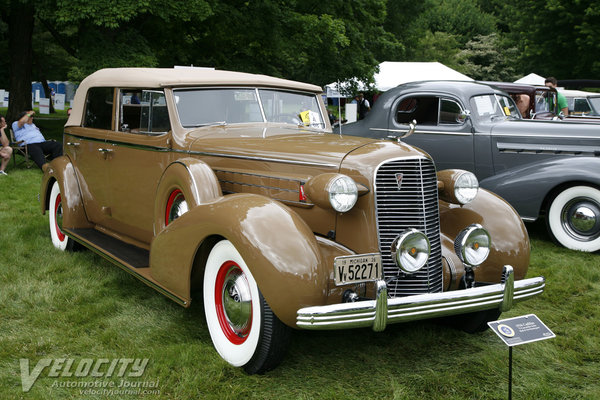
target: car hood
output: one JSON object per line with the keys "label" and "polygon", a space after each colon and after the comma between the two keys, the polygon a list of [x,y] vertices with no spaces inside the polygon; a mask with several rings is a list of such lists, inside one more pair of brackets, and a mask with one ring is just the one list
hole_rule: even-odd
{"label": "car hood", "polygon": [[594,139],[597,144],[600,144],[600,124],[581,123],[564,121],[521,120],[509,120],[494,125],[491,130],[491,134],[495,136],[532,138],[550,142],[556,141],[565,142],[589,141]]}
{"label": "car hood", "polygon": [[357,137],[342,137],[338,135],[314,130],[267,124],[261,127],[244,125],[240,124],[235,126],[217,126],[198,129],[188,133],[186,140],[189,144],[188,150],[192,153],[198,153],[206,155],[219,155],[234,158],[255,159],[259,160],[321,165],[338,168],[345,156],[354,150],[374,142],[375,140]]}

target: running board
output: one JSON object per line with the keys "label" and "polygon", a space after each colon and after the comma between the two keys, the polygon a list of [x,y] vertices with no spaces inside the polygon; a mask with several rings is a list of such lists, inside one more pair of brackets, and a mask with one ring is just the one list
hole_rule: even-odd
{"label": "running board", "polygon": [[63,227],[63,231],[71,238],[124,270],[177,303],[185,307],[190,307],[191,299],[182,298],[164,287],[160,283],[153,279],[150,273],[149,262],[149,251],[121,241],[94,229],[67,229]]}

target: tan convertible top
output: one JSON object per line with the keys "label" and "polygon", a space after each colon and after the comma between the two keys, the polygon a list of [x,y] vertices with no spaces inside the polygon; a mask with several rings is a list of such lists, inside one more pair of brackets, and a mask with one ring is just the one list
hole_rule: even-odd
{"label": "tan convertible top", "polygon": [[72,112],[66,126],[80,126],[87,91],[91,87],[153,88],[164,87],[182,87],[225,85],[229,86],[234,85],[246,86],[273,87],[305,91],[316,93],[322,93],[320,86],[262,75],[228,71],[197,68],[108,68],[96,71],[84,79],[77,90],[72,107]]}

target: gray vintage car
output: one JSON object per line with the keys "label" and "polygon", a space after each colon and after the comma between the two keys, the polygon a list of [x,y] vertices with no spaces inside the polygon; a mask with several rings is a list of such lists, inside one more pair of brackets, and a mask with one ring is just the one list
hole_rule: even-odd
{"label": "gray vintage car", "polygon": [[[491,190],[506,199],[518,212],[524,221],[533,221],[545,215],[549,232],[556,241],[567,248],[584,251],[600,251],[600,125],[596,124],[561,121],[523,120],[509,94],[491,86],[475,82],[427,81],[403,84],[382,94],[373,105],[372,110],[364,120],[342,126],[342,134],[405,141],[427,151],[434,159],[438,169],[459,168],[474,172],[479,180],[481,187]],[[414,134],[401,139],[414,119],[418,123]]]}

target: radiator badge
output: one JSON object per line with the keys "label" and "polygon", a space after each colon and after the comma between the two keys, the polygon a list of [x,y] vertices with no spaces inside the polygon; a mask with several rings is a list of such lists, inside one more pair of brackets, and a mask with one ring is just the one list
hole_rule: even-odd
{"label": "radiator badge", "polygon": [[396,174],[395,174],[397,185],[399,192],[401,189],[403,177],[403,175],[402,173],[398,173]]}

